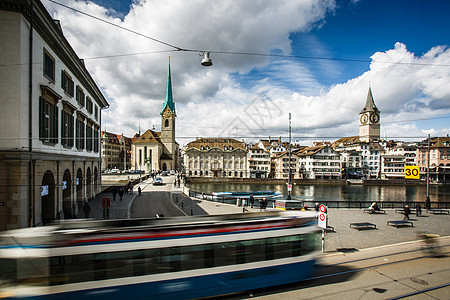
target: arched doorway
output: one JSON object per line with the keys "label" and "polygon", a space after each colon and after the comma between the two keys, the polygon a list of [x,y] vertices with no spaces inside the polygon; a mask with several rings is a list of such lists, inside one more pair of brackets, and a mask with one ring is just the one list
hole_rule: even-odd
{"label": "arched doorway", "polygon": [[163,163],[162,168],[163,171],[167,171],[167,164],[165,163]]}
{"label": "arched doorway", "polygon": [[86,172],[86,195],[89,200],[92,195],[91,176],[91,170],[89,166]]}
{"label": "arched doorway", "polygon": [[98,172],[97,167],[94,167],[94,197],[97,194],[98,190]]}
{"label": "arched doorway", "polygon": [[77,171],[76,182],[76,190],[77,196],[76,198],[78,209],[74,211],[74,217],[77,217],[77,211],[80,211],[82,207],[83,203],[83,194],[82,196],[83,188],[83,174],[81,169],[80,167]]}
{"label": "arched doorway", "polygon": [[45,173],[42,180],[41,189],[41,194],[42,216],[42,223],[47,224],[54,220],[55,220],[55,204],[56,206],[55,197],[55,184],[54,177],[52,172],[48,170]]}
{"label": "arched doorway", "polygon": [[67,219],[72,218],[72,208],[71,195],[72,191],[71,190],[72,186],[70,170],[66,169],[63,174],[62,188],[63,200],[63,205],[64,219]]}

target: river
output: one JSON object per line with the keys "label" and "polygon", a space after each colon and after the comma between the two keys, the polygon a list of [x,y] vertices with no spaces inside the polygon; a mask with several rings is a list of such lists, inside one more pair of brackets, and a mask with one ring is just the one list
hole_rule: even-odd
{"label": "river", "polygon": [[[403,186],[374,186],[352,185],[329,185],[325,184],[305,185],[294,185],[291,195],[293,199],[312,201],[374,201],[378,202],[387,201],[403,201],[408,202],[421,201],[425,201],[426,197],[426,186],[422,185],[412,186],[413,185]],[[194,191],[201,192],[207,194],[214,192],[237,191],[264,191],[268,190],[278,192],[287,196],[287,188],[285,184],[253,184],[231,183],[187,183],[187,187]],[[431,202],[450,202],[450,185],[430,185],[429,193]]]}

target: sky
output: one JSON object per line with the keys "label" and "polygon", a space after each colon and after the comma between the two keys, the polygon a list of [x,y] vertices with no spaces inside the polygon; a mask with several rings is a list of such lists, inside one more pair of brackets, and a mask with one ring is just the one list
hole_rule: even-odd
{"label": "sky", "polygon": [[[135,133],[149,129],[160,130],[170,56],[173,96],[176,108],[176,140],[181,146],[200,137],[231,137],[248,142],[280,137],[287,141],[290,123],[292,130],[292,140],[304,145],[319,141],[334,141],[338,138],[359,135],[359,113],[364,106],[370,85],[375,103],[381,112],[381,136],[390,140],[421,141],[428,136],[447,136],[450,132],[450,0],[241,0],[95,0],[91,1],[55,0],[84,14],[47,0],[41,0],[53,18],[60,20],[64,34],[102,91],[111,107],[102,111],[102,130],[132,137]],[[201,66],[202,54],[209,50],[213,65],[209,67]]]}

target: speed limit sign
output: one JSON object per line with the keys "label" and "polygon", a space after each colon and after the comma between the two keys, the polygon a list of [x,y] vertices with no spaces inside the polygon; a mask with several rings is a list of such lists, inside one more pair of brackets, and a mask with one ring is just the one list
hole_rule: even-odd
{"label": "speed limit sign", "polygon": [[325,213],[326,213],[326,206],[324,205],[320,205],[320,209],[319,207],[320,211],[320,212]]}
{"label": "speed limit sign", "polygon": [[404,166],[405,174],[405,178],[408,179],[420,179],[419,168],[419,166]]}

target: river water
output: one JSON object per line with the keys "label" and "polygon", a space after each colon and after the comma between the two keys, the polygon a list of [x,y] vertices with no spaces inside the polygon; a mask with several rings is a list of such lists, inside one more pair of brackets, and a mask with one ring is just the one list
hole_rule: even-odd
{"label": "river water", "polygon": [[[307,185],[300,185],[294,185],[291,195],[293,199],[308,201],[374,201],[378,202],[387,201],[403,201],[407,202],[420,201],[425,201],[426,197],[426,185],[409,186],[380,186],[346,185],[329,185],[325,184]],[[279,192],[283,195],[287,196],[287,188],[285,184],[253,184],[231,183],[188,183],[185,185],[192,190],[202,193],[209,194],[213,192],[248,191],[272,191]],[[429,193],[431,202],[450,202],[450,185],[436,186],[438,185],[430,185]]]}

